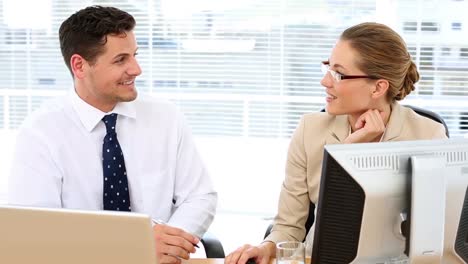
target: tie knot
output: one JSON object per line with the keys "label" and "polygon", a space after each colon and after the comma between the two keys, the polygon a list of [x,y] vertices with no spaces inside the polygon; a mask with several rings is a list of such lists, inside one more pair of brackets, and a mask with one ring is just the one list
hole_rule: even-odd
{"label": "tie knot", "polygon": [[117,114],[113,113],[114,114],[110,114],[103,117],[102,120],[104,123],[106,127],[107,133],[115,133],[115,128],[116,124]]}

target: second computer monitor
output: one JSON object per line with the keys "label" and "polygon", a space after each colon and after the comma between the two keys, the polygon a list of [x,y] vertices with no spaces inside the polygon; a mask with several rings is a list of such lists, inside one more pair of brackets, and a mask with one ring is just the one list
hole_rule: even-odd
{"label": "second computer monitor", "polygon": [[[468,263],[468,202],[465,202],[468,183],[468,140],[454,140],[415,141],[340,145],[330,145],[325,147],[322,174],[312,255],[312,263],[384,263],[398,258],[406,254],[411,255],[411,241],[414,248],[413,253],[432,255],[443,259],[443,263]],[[433,188],[433,193],[439,192],[445,199],[442,206],[436,207],[431,204],[421,204],[421,200],[417,198],[412,200],[412,175],[424,173],[420,165],[412,166],[422,159],[436,160],[434,170],[443,174],[432,173],[437,180],[443,179],[444,185],[434,184],[427,184],[426,188]],[[426,246],[420,243],[421,234],[416,232],[413,237],[408,237],[411,233],[410,226],[416,223],[422,223],[438,227],[427,231],[432,241],[425,241],[427,245],[440,244],[423,252],[416,252],[417,246]],[[434,210],[422,210],[425,213],[429,213],[431,217],[425,219],[429,224],[423,222],[421,210],[415,210],[416,215],[411,215],[411,203],[416,202],[419,209],[426,207]],[[423,191],[421,195],[429,197],[432,193]],[[413,218],[416,222],[410,223]]]}

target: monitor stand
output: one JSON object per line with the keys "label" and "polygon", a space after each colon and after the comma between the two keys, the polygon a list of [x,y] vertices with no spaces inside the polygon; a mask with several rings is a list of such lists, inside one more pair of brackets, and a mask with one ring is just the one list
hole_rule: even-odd
{"label": "monitor stand", "polygon": [[446,166],[445,156],[428,155],[411,157],[411,167],[412,171],[411,188],[411,200],[410,219],[409,254],[410,264],[438,264],[442,263],[442,259],[444,247],[444,235],[446,192],[446,182],[445,178],[448,173],[456,173],[456,170],[452,172],[450,167]]}

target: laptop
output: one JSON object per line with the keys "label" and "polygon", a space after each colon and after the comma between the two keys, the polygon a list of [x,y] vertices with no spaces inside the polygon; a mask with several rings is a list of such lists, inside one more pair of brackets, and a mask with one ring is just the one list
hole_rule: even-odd
{"label": "laptop", "polygon": [[0,206],[0,263],[30,264],[35,263],[59,264],[68,263],[99,263],[126,264],[130,263],[147,264],[156,264],[156,260],[154,239],[150,217],[142,214],[110,211],[86,211],[63,209],[37,208],[5,206]]}

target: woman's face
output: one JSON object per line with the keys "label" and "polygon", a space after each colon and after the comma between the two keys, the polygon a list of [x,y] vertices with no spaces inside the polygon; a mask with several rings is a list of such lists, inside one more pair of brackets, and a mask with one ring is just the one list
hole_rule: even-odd
{"label": "woman's face", "polygon": [[[320,82],[326,89],[327,96],[326,99],[327,104],[326,107],[327,112],[333,115],[353,114],[358,115],[372,108],[375,103],[372,97],[373,88],[375,87],[375,81],[368,78],[344,79],[338,81],[332,76],[332,72],[327,72]],[[355,50],[351,48],[348,41],[344,40],[339,40],[333,49],[329,61],[329,70],[345,76],[351,75],[364,76],[367,74],[358,69],[356,62],[359,57]]]}

